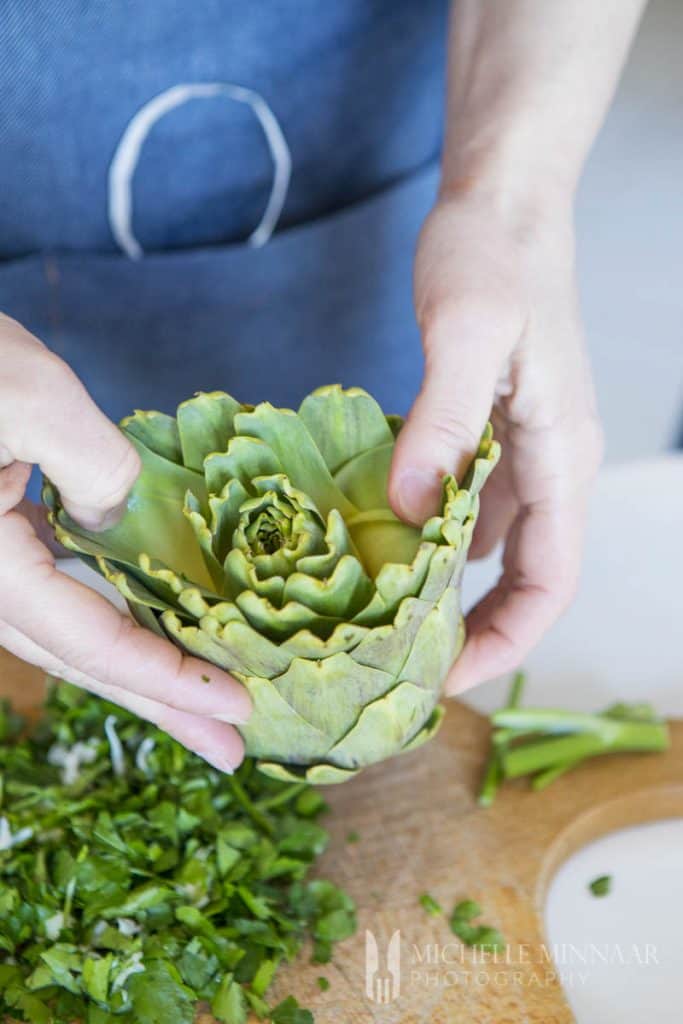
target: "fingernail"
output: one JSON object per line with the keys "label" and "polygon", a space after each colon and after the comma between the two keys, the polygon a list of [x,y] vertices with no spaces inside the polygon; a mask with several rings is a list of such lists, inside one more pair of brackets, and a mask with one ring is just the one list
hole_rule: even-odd
{"label": "fingernail", "polygon": [[429,517],[437,512],[441,490],[441,481],[435,473],[412,468],[407,470],[400,476],[397,487],[397,500],[401,517],[416,525],[422,525]]}
{"label": "fingernail", "polygon": [[126,509],[127,500],[124,500],[112,509],[105,510],[93,508],[64,501],[64,506],[70,517],[79,523],[83,528],[95,532],[102,532],[116,525]]}
{"label": "fingernail", "polygon": [[230,763],[224,756],[219,753],[215,753],[208,751],[197,750],[193,752],[221,772],[230,775],[234,774],[236,766]]}

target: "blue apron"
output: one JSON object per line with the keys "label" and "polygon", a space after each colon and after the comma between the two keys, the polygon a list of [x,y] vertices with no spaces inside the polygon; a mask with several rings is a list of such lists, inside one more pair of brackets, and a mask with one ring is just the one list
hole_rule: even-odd
{"label": "blue apron", "polygon": [[0,309],[17,318],[71,364],[107,415],[118,419],[133,407],[171,409],[195,390],[222,388],[246,401],[296,405],[308,390],[330,381],[365,386],[391,411],[406,411],[420,383],[421,355],[412,307],[411,270],[416,235],[435,195],[443,109],[446,0],[274,0],[246,4],[241,0],[116,0],[3,0],[0,12]]}

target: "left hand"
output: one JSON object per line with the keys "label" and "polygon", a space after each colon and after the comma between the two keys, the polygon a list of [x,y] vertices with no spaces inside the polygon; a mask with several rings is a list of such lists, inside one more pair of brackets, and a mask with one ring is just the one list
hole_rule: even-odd
{"label": "left hand", "polygon": [[390,477],[390,498],[395,512],[418,525],[437,510],[443,473],[453,472],[460,480],[490,416],[504,452],[500,464],[483,490],[481,516],[473,539],[472,556],[482,557],[504,538],[503,573],[497,585],[468,615],[468,641],[445,686],[450,695],[515,668],[572,599],[578,580],[588,495],[601,458],[602,440],[577,306],[571,203],[556,201],[541,213],[517,215],[490,197],[451,193],[441,198],[426,221],[418,246],[415,270],[415,306],[425,354],[425,373],[421,391],[399,436]]}

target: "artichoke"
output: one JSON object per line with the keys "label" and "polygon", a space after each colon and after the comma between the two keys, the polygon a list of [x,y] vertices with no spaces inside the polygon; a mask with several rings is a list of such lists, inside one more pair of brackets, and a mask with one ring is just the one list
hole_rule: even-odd
{"label": "artichoke", "polygon": [[229,671],[247,687],[255,708],[248,724],[240,728],[248,752],[268,775],[325,784],[345,781],[365,766],[419,745],[435,733],[444,711],[437,703],[444,678],[464,643],[464,626],[460,606],[460,580],[479,507],[479,491],[498,459],[499,447],[488,427],[462,485],[445,476],[441,511],[419,530],[398,520],[387,502],[387,479],[400,417],[387,416],[363,389],[329,386],[307,395],[297,413],[267,404],[244,406],[224,392],[200,393],[179,405],[176,416],[137,411],[120,426],[141,457],[143,467],[119,524],[103,533],[90,533],[67,516],[55,487],[45,480],[43,495],[58,540],[107,578],[125,598],[136,620],[184,649]]}

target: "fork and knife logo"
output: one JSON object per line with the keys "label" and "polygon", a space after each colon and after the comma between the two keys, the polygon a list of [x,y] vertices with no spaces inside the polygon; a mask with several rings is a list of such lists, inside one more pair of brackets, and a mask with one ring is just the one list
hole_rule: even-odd
{"label": "fork and knife logo", "polygon": [[382,969],[380,969],[380,952],[377,940],[372,931],[366,929],[365,938],[365,991],[368,999],[379,1004],[387,1004],[397,999],[400,995],[401,979],[401,935],[400,930],[394,931],[389,940],[386,949]]}

